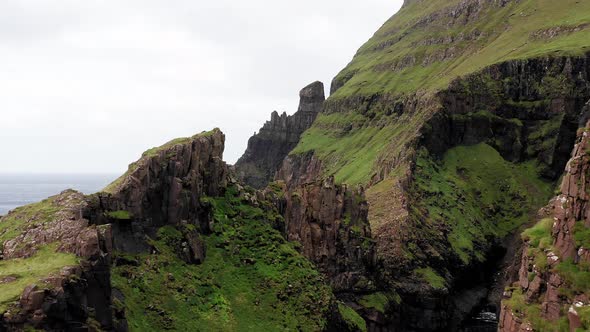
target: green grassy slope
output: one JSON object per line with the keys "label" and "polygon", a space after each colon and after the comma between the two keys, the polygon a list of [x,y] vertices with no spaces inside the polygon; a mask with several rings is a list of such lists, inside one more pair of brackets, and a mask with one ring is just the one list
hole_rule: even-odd
{"label": "green grassy slope", "polygon": [[552,184],[539,180],[538,170],[533,162],[516,164],[505,161],[495,149],[484,143],[472,146],[462,146],[450,149],[440,162],[433,160],[423,150],[419,155],[413,192],[417,194],[415,208],[421,211],[417,214],[426,223],[426,227],[432,227],[444,233],[454,256],[459,258],[465,265],[474,260],[483,261],[491,238],[502,238],[528,222],[536,211],[547,202],[551,194]]}
{"label": "green grassy slope", "polygon": [[[75,255],[58,252],[59,242],[43,245],[33,242],[29,239],[23,239],[18,244],[17,248],[26,248],[30,250],[30,257],[6,259],[0,260],[0,314],[5,312],[8,307],[16,301],[27,286],[35,284],[41,289],[48,286],[40,280],[48,277],[53,274],[58,274],[63,267],[78,265],[79,259]],[[69,211],[80,204],[80,198],[69,191],[46,199],[40,202],[16,208],[8,214],[0,219],[0,252],[3,248],[5,243],[25,234],[30,229],[42,227],[51,228],[53,223],[63,217],[63,211]]]}
{"label": "green grassy slope", "polygon": [[[331,97],[340,98],[358,94],[390,93],[397,94],[423,90],[436,90],[445,87],[454,78],[474,72],[486,66],[503,61],[548,55],[579,54],[590,49],[590,2],[574,0],[535,0],[509,1],[505,7],[485,5],[478,14],[452,16],[449,12],[462,1],[456,0],[436,0],[432,1],[413,1],[383,25],[367,43],[363,45],[349,65],[335,79],[348,82]],[[392,70],[394,64],[404,59],[411,64],[400,70]],[[439,59],[447,57],[441,61],[432,61],[432,57]],[[478,5],[470,11],[478,11]],[[425,21],[431,15],[432,22]]]}
{"label": "green grassy slope", "polygon": [[328,99],[325,113],[319,115],[312,128],[305,132],[299,144],[291,154],[296,155],[311,151],[322,161],[324,175],[334,175],[337,182],[352,184],[369,183],[374,176],[380,173],[381,161],[397,160],[408,153],[403,149],[413,142],[425,121],[438,108],[438,102],[434,96],[436,92],[446,88],[452,80],[475,72],[488,66],[508,60],[543,56],[576,55],[590,51],[590,2],[574,0],[559,1],[543,0],[510,1],[503,8],[489,1],[484,5],[461,9],[459,0],[432,0],[428,1],[412,1],[384,24],[366,44],[362,46],[348,66],[333,79],[339,89]]}
{"label": "green grassy slope", "polygon": [[[114,286],[124,293],[127,316],[131,331],[151,331],[167,329],[193,331],[319,331],[326,325],[325,315],[333,300],[332,292],[312,264],[297,252],[293,244],[285,241],[279,232],[270,227],[272,222],[280,222],[281,217],[270,209],[255,208],[241,201],[234,188],[229,188],[225,197],[207,199],[215,208],[215,218],[214,233],[206,238],[207,256],[202,265],[188,265],[176,257],[171,244],[182,239],[181,233],[171,226],[163,227],[152,243],[159,253],[136,256],[126,256],[124,260],[137,262],[131,265],[120,264],[114,268],[112,280]],[[348,310],[344,310],[352,318],[359,318]]]}
{"label": "green grassy slope", "polygon": [[[41,287],[43,287],[40,279],[49,277],[52,274],[58,274],[63,267],[77,265],[79,261],[74,255],[55,252],[56,246],[54,245],[42,247],[33,257],[22,259],[18,259],[4,260],[0,261],[0,313],[5,312],[9,305],[17,301],[24,289],[31,284],[36,284]],[[5,280],[15,280],[11,282],[2,282]]]}

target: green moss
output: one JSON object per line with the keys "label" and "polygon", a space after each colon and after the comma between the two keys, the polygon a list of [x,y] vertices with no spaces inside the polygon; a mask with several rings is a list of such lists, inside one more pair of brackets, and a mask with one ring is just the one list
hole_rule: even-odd
{"label": "green moss", "polygon": [[359,300],[359,304],[367,308],[371,308],[376,310],[382,313],[385,313],[390,300],[386,294],[380,292],[376,293],[370,294],[364,296]]}
{"label": "green moss", "polygon": [[579,316],[582,323],[582,328],[577,330],[576,331],[576,332],[580,331],[581,332],[590,330],[590,307],[586,306],[587,307],[576,308],[576,312],[577,311]]}
{"label": "green moss", "polygon": [[427,225],[448,230],[446,237],[454,253],[466,264],[473,260],[483,260],[490,238],[502,238],[530,220],[531,215],[548,200],[551,194],[552,184],[541,180],[535,163],[531,162],[514,164],[504,160],[496,150],[485,143],[471,146],[462,146],[451,149],[445,153],[442,161],[433,160],[424,149],[420,152],[417,160],[416,177],[412,190],[416,203],[414,215],[427,220]]}
{"label": "green moss", "polygon": [[423,268],[415,270],[415,272],[421,279],[429,284],[432,288],[437,289],[442,289],[446,287],[446,282],[444,278],[431,268],[427,267],[429,268]]}
{"label": "green moss", "polygon": [[551,218],[545,218],[538,223],[534,226],[526,230],[522,234],[522,238],[524,241],[528,241],[529,245],[533,247],[542,249],[543,250],[548,248],[552,245],[553,241],[552,235],[551,233],[553,221]]}
{"label": "green moss", "polygon": [[[459,10],[460,18],[449,15],[434,14],[457,5],[460,0],[434,0],[427,3],[417,2],[407,5],[381,27],[367,43],[361,47],[350,64],[334,79],[345,84],[330,98],[335,99],[356,95],[371,95],[377,93],[399,94],[422,90],[433,91],[445,87],[456,77],[464,76],[487,66],[507,60],[553,55],[578,55],[587,51],[590,44],[590,4],[582,1],[566,0],[558,3],[550,0],[526,0],[510,3],[503,7],[488,5],[482,7],[478,17],[465,24],[466,18]],[[579,27],[580,31],[560,34],[552,38],[537,38],[535,33],[540,30],[558,27]],[[544,83],[550,88],[563,88],[558,76]],[[480,32],[476,39],[459,41],[455,39]],[[426,25],[417,23],[433,14],[434,21]],[[392,70],[392,64],[405,63],[405,69]],[[443,61],[437,59],[446,53],[454,54]],[[442,43],[437,40],[455,40],[449,43]],[[433,42],[422,43],[425,39]]]}
{"label": "green moss", "polygon": [[542,332],[569,332],[569,323],[567,317],[563,317],[556,321],[549,320],[542,316],[540,306],[535,303],[527,303],[525,296],[520,288],[516,289],[510,289],[512,295],[510,299],[506,299],[502,301],[502,305],[505,305],[516,315],[531,323],[535,331]]}
{"label": "green moss", "polygon": [[39,287],[43,288],[43,284],[39,284],[39,279],[47,277],[53,273],[57,273],[64,267],[78,264],[78,260],[75,255],[60,253],[56,252],[56,245],[42,246],[33,257],[22,259],[0,260],[0,280],[9,277],[17,278],[14,282],[0,283],[0,313],[4,312],[10,304],[16,301],[26,286],[37,283]]}
{"label": "green moss", "polygon": [[40,225],[53,221],[55,214],[61,209],[55,202],[56,195],[40,202],[17,208],[9,214],[1,218],[0,219],[0,244],[14,238],[23,232],[27,227],[31,227],[34,225]]}
{"label": "green moss", "polygon": [[576,242],[577,247],[583,247],[589,249],[590,249],[590,228],[589,228],[585,226],[583,221],[578,221],[580,222],[576,222],[574,229],[574,235]]}
{"label": "green moss", "polygon": [[338,303],[338,310],[341,316],[348,326],[349,330],[354,331],[367,331],[366,323],[362,317],[355,311],[351,308],[344,304]]}
{"label": "green moss", "polygon": [[575,264],[571,259],[569,259],[559,263],[556,269],[560,276],[564,278],[567,284],[567,288],[562,286],[562,291],[566,293],[571,298],[576,294],[586,294],[590,289],[590,264],[584,263]]}
{"label": "green moss", "polygon": [[132,215],[130,212],[124,210],[120,210],[118,211],[111,211],[106,213],[109,218],[111,218],[121,220],[131,220],[133,216]]}
{"label": "green moss", "polygon": [[202,265],[188,265],[176,257],[174,244],[181,238],[181,231],[171,226],[161,228],[152,243],[158,254],[129,257],[138,262],[140,266],[117,266],[113,269],[112,284],[123,292],[131,331],[150,331],[166,329],[194,331],[289,331],[293,330],[314,331],[323,329],[326,323],[325,316],[334,298],[323,277],[310,262],[298,253],[294,245],[284,240],[280,233],[272,228],[268,212],[242,203],[234,187],[229,187],[225,197],[203,199],[214,206],[214,233],[204,238],[207,249],[207,257]]}
{"label": "green moss", "polygon": [[145,151],[142,155],[142,157],[152,157],[157,155],[162,151],[166,150],[174,146],[179,145],[185,144],[191,141],[193,139],[190,137],[185,137],[181,138],[177,138],[170,141],[161,146],[152,148]]}

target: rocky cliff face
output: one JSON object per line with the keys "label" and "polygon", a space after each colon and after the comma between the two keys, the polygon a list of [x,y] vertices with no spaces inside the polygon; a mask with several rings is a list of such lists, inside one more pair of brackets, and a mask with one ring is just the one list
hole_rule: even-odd
{"label": "rocky cliff face", "polygon": [[[338,130],[342,140],[334,142],[333,147],[376,126],[373,138],[380,135],[379,128],[388,134],[399,130],[401,140],[383,144],[385,150],[372,169],[372,176],[367,178],[370,228],[376,247],[378,289],[388,289],[400,294],[403,302],[398,306],[391,300],[387,319],[380,321],[380,328],[423,331],[460,329],[456,323],[468,317],[474,309],[483,304],[491,310],[499,310],[499,292],[506,281],[503,277],[487,278],[500,268],[503,253],[517,251],[509,239],[519,226],[528,223],[528,215],[543,205],[552,182],[560,176],[559,169],[565,166],[580,121],[587,117],[581,109],[590,96],[589,69],[587,56],[546,58],[508,62],[493,66],[453,82],[448,89],[423,99],[378,97],[327,101],[325,111],[303,137],[302,143],[285,160],[276,177],[288,183],[289,188],[311,185],[334,171],[334,159],[320,150],[300,152],[299,147],[315,134],[314,129]],[[355,122],[361,115],[351,118],[348,128],[329,118],[342,117],[338,109],[365,109],[365,124]],[[339,172],[356,172],[359,168],[346,168],[362,155],[354,154],[343,165]],[[505,184],[498,188],[498,178]],[[368,141],[358,141],[361,146]],[[390,111],[379,113],[382,108]]]}
{"label": "rocky cliff face", "polygon": [[302,247],[301,252],[318,266],[320,271],[324,272],[331,280],[334,290],[338,292],[366,290],[370,285],[369,280],[369,270],[375,266],[374,246],[367,217],[368,208],[362,187],[353,190],[344,185],[335,185],[333,177],[323,181],[305,184],[287,191],[285,195],[285,232],[288,240],[299,242]]}
{"label": "rocky cliff face", "polygon": [[500,319],[500,331],[547,330],[566,330],[573,331],[590,329],[590,324],[587,308],[590,304],[588,296],[589,285],[584,281],[588,271],[587,231],[589,225],[588,195],[587,191],[590,160],[588,153],[590,148],[588,134],[589,122],[578,133],[578,137],[570,159],[567,164],[560,189],[560,194],[554,198],[542,212],[542,219],[537,225],[523,233],[525,243],[517,279],[513,286],[507,289]]}
{"label": "rocky cliff face", "polygon": [[[205,258],[205,245],[200,235],[209,233],[212,219],[212,207],[201,201],[202,197],[223,195],[228,179],[228,170],[222,159],[224,135],[217,129],[189,138],[174,140],[161,147],[148,150],[140,160],[131,165],[127,173],[108,187],[105,191],[88,197],[70,190],[36,205],[18,209],[2,219],[5,236],[16,234],[3,243],[3,257],[5,264],[17,264],[15,259],[34,259],[40,250],[48,246],[55,247],[56,253],[73,254],[71,263],[59,270],[60,265],[49,275],[41,275],[43,282],[35,282],[25,288],[19,300],[3,316],[3,327],[9,330],[17,330],[26,326],[50,330],[69,330],[88,329],[90,325],[105,330],[127,331],[127,324],[124,309],[114,304],[114,299],[120,303],[124,301],[121,293],[111,287],[112,257],[114,253],[148,253],[151,247],[149,237],[156,237],[157,230],[165,225],[179,227],[182,235],[175,253],[187,263],[202,263]],[[16,276],[10,281],[17,282],[21,276]]]}
{"label": "rocky cliff face", "polygon": [[[2,289],[7,293],[17,291],[22,279],[36,276],[41,280],[29,280],[33,284],[27,285],[17,301],[10,304],[1,321],[0,329],[19,330],[26,326],[53,331],[86,329],[90,320],[109,330],[113,329],[126,330],[125,316],[117,316],[115,310],[111,308],[110,265],[112,254],[112,230],[110,225],[99,226],[93,225],[81,215],[87,204],[83,194],[73,191],[66,191],[39,204],[14,210],[2,219],[2,225],[11,224],[21,233],[3,244],[3,267],[10,271],[12,267],[23,263],[28,265],[26,275],[15,274],[2,280],[2,286],[17,288],[12,290]],[[51,272],[46,275],[39,271]],[[10,297],[2,300],[10,302]]]}
{"label": "rocky cliff face", "polygon": [[[228,180],[228,169],[222,158],[225,136],[218,128],[210,132],[199,134],[191,138],[177,139],[157,148],[146,151],[140,160],[130,165],[128,172],[100,193],[90,197],[90,205],[84,212],[94,224],[112,224],[118,235],[115,239],[115,246],[117,250],[132,252],[146,251],[149,247],[145,240],[145,236],[153,236],[160,227],[167,225],[193,225],[200,234],[210,233],[211,208],[199,200],[206,196],[215,197],[223,194]],[[191,249],[194,254],[202,250],[196,247]],[[187,239],[189,244],[196,241]]]}
{"label": "rocky cliff face", "polygon": [[258,133],[249,139],[247,149],[244,154],[238,161],[235,166],[236,173],[239,179],[245,183],[255,188],[263,188],[273,179],[283,160],[299,141],[301,134],[311,126],[318,114],[322,109],[325,98],[324,93],[324,85],[320,82],[315,82],[300,90],[300,103],[297,112],[290,116],[285,113],[279,115],[276,111],[271,114],[271,120],[265,123]]}

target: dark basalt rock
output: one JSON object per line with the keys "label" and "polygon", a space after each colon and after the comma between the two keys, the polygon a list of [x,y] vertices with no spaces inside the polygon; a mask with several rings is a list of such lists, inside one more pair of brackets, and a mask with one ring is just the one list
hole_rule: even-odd
{"label": "dark basalt rock", "polygon": [[300,90],[300,103],[297,112],[289,117],[286,113],[279,115],[276,111],[271,114],[271,120],[266,122],[259,132],[249,139],[247,150],[235,165],[236,174],[244,183],[259,189],[264,187],[273,179],[283,160],[294,147],[298,144],[301,134],[311,126],[318,114],[322,109],[325,99],[323,82],[315,82]]}
{"label": "dark basalt rock", "polygon": [[[432,115],[427,116],[416,140],[410,143],[416,149],[424,146],[434,155],[442,156],[447,150],[455,146],[485,143],[495,148],[505,159],[516,162],[537,160],[547,180],[557,180],[566,164],[580,123],[588,119],[588,109],[583,107],[590,96],[590,68],[587,56],[574,57],[556,57],[509,61],[488,67],[479,72],[456,80],[445,90],[426,101],[406,99],[400,108],[396,98],[386,96],[349,98],[330,102],[324,108],[327,113],[345,110],[362,110],[376,106],[402,113],[428,108],[432,109]],[[377,268],[371,273],[377,277],[377,289],[394,287],[402,298],[401,306],[391,305],[387,317],[374,321],[364,312],[363,316],[376,330],[417,331],[456,331],[464,319],[483,302],[491,301],[496,308],[500,307],[496,294],[485,287],[491,282],[481,271],[489,271],[488,276],[495,275],[496,261],[504,258],[502,252],[519,252],[518,248],[506,248],[500,239],[491,240],[486,262],[460,267],[450,259],[435,261],[441,257],[425,257],[425,261],[432,260],[431,266],[443,265],[450,273],[448,289],[443,291],[422,288],[406,273],[415,267],[400,265],[393,248],[416,236],[422,237],[426,233],[408,234],[407,229],[420,229],[426,222],[419,217],[410,220],[385,220],[381,227],[370,230],[376,245]],[[303,154],[293,154],[286,157],[275,179],[285,181],[289,193],[306,193],[325,177],[321,161],[311,152]],[[298,218],[286,218],[287,235],[290,222],[295,226],[289,237],[305,243],[308,248],[328,240],[317,234],[329,233],[330,226],[321,227],[315,233],[310,225],[316,222],[325,205],[309,203],[307,214],[296,213]],[[325,251],[327,258],[315,257],[323,252],[320,248],[306,254],[322,267],[322,262],[338,259],[338,253],[332,256],[329,251]],[[290,198],[292,205],[323,199],[318,197],[310,199],[301,195]],[[436,245],[437,239],[421,238],[425,246]],[[383,170],[391,170],[398,160],[391,164],[384,161]],[[407,194],[410,185],[400,185],[401,195]],[[408,196],[405,207],[413,205],[412,198]],[[408,173],[407,182],[412,183],[412,174]],[[314,235],[323,240],[313,242]],[[412,156],[409,152],[407,158],[411,160]]]}
{"label": "dark basalt rock", "polygon": [[[155,236],[160,226],[171,225],[181,230],[183,237],[176,246],[178,256],[188,264],[200,264],[205,260],[206,248],[201,235],[210,232],[211,206],[200,201],[203,196],[219,196],[223,194],[229,180],[228,169],[222,158],[224,146],[224,134],[216,128],[214,131],[171,142],[161,147],[147,151],[140,160],[130,166],[129,171],[103,192],[88,196],[69,190],[51,199],[58,211],[52,219],[40,225],[33,224],[26,232],[3,244],[4,260],[31,257],[41,245],[57,242],[59,251],[74,254],[82,260],[78,266],[64,267],[59,275],[50,276],[36,285],[31,285],[25,289],[18,302],[1,317],[0,331],[20,331],[25,325],[48,331],[85,331],[92,330],[91,318],[105,331],[128,331],[124,309],[113,305],[113,299],[124,302],[122,294],[111,287],[110,273],[112,252],[117,251],[135,253],[150,250],[145,236]],[[134,264],[130,262],[117,262],[124,264]]]}
{"label": "dark basalt rock", "polygon": [[[113,224],[114,244],[117,250],[135,253],[148,251],[149,247],[145,241],[145,236],[154,236],[158,228],[167,225],[183,225],[190,224],[195,226],[197,234],[186,236],[186,243],[191,244],[197,243],[196,237],[198,233],[205,234],[210,232],[209,224],[212,220],[210,206],[199,199],[205,196],[215,197],[222,195],[228,180],[228,169],[222,158],[225,136],[218,128],[212,132],[195,136],[181,142],[148,151],[140,160],[130,166],[130,171],[117,181],[118,185],[111,185],[108,192],[99,193],[90,197],[90,203],[84,214],[94,224]],[[191,246],[192,255],[200,256],[201,249]]]}
{"label": "dark basalt rock", "polygon": [[301,253],[316,264],[319,270],[328,276],[335,291],[342,292],[367,291],[373,285],[369,271],[375,267],[375,251],[368,219],[368,207],[363,188],[352,189],[344,185],[338,185],[334,183],[334,178],[293,187],[285,192],[284,214],[285,218],[285,232],[288,240],[298,242],[302,245]]}
{"label": "dark basalt rock", "polygon": [[[588,294],[568,291],[569,286],[555,268],[560,262],[571,261],[576,265],[590,263],[590,251],[577,243],[575,236],[576,224],[583,229],[590,227],[590,197],[587,191],[590,181],[588,175],[590,171],[590,157],[588,153],[590,145],[590,137],[588,133],[590,122],[587,122],[584,129],[579,131],[576,143],[566,167],[560,189],[560,194],[551,200],[546,210],[547,217],[553,221],[552,232],[552,251],[545,251],[548,269],[541,269],[537,267],[534,255],[530,254],[531,243],[525,243],[515,284],[523,292],[527,304],[537,306],[540,310],[541,317],[551,322],[555,322],[564,316],[568,318],[570,330],[575,330],[583,327],[578,312],[579,308],[589,304]],[[499,324],[499,331],[506,332],[514,332],[523,331],[531,327],[526,321],[526,316],[518,315],[508,306],[503,306]],[[584,109],[585,113],[590,107],[590,103]],[[510,293],[505,297],[512,297]]]}
{"label": "dark basalt rock", "polygon": [[460,145],[468,145],[485,142],[498,150],[505,159],[516,162],[535,158],[544,165],[543,175],[552,179],[559,177],[569,157],[569,152],[575,139],[576,131],[585,117],[580,111],[590,96],[590,66],[589,57],[556,57],[511,61],[489,67],[480,72],[455,81],[449,88],[439,94],[444,109],[433,117],[423,136],[423,144],[432,152],[442,154],[450,147]]}

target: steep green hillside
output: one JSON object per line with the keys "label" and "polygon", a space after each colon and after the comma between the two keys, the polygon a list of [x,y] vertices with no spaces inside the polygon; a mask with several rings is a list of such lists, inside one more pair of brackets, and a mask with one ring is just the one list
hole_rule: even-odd
{"label": "steep green hillside", "polygon": [[[552,184],[539,180],[538,171],[534,162],[514,164],[503,159],[496,150],[485,144],[479,144],[472,146],[461,146],[449,150],[440,162],[431,159],[425,151],[421,151],[417,162],[416,179],[413,190],[417,193],[415,209],[421,210],[416,215],[428,222],[421,227],[431,227],[445,233],[448,243],[453,255],[467,265],[471,260],[484,261],[491,239],[504,237],[529,221],[536,210],[545,204],[550,197]],[[416,249],[408,251],[408,255],[415,255],[421,251]],[[447,252],[441,252],[441,256],[448,256]]]}
{"label": "steep green hillside", "polygon": [[590,2],[574,0],[555,1],[545,0],[507,1],[410,0],[401,10],[382,26],[368,42],[361,47],[351,62],[333,81],[333,93],[327,101],[324,113],[319,116],[311,129],[306,132],[291,155],[298,155],[312,150],[322,162],[324,175],[335,175],[337,181],[351,184],[377,182],[383,179],[387,163],[395,163],[409,155],[405,149],[417,137],[422,125],[441,105],[435,93],[448,87],[454,79],[476,72],[488,66],[509,60],[558,55],[581,55],[590,50]]}
{"label": "steep green hillside", "polygon": [[336,86],[343,85],[331,98],[340,98],[355,95],[371,95],[377,93],[409,93],[419,90],[437,90],[445,87],[453,79],[502,61],[550,55],[561,55],[580,54],[590,48],[590,2],[573,0],[556,1],[550,0],[496,1],[473,2],[458,0],[411,1],[382,26],[366,44],[362,46],[350,64],[335,78]]}
{"label": "steep green hillside", "polygon": [[293,244],[286,242],[279,232],[270,225],[283,219],[269,205],[262,209],[253,207],[242,200],[234,187],[229,187],[225,197],[205,199],[215,207],[214,233],[206,238],[207,257],[202,265],[188,265],[178,258],[174,250],[182,240],[182,232],[176,228],[169,226],[160,229],[158,237],[151,242],[157,254],[144,254],[136,256],[121,255],[113,272],[113,286],[122,291],[128,320],[131,331],[179,330],[194,331],[318,331],[326,326],[326,316],[334,299],[331,291],[320,274],[309,261],[299,254]]}

